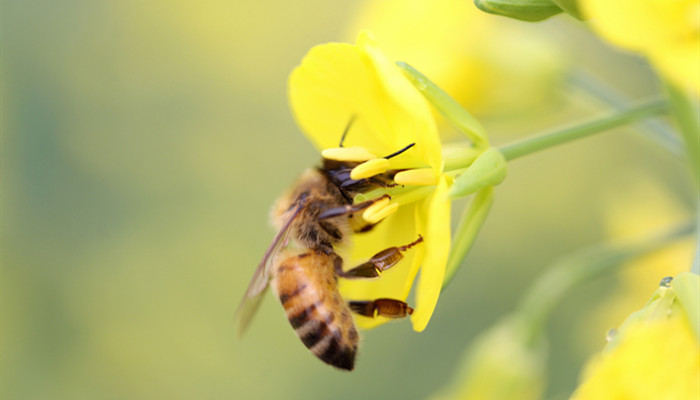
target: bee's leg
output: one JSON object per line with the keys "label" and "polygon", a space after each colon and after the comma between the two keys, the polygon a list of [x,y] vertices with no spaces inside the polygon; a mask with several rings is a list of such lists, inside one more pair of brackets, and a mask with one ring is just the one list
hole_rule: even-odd
{"label": "bee's leg", "polygon": [[351,310],[360,315],[372,318],[379,316],[391,318],[402,318],[412,314],[413,309],[404,302],[399,300],[383,298],[372,301],[349,301],[348,303]]}
{"label": "bee's leg", "polygon": [[365,233],[370,231],[382,221],[378,221],[380,222],[362,225],[358,227],[354,227],[352,228],[354,233]]}
{"label": "bee's leg", "polygon": [[423,238],[419,235],[418,239],[406,245],[398,247],[392,247],[384,250],[374,255],[366,262],[347,271],[342,271],[342,268],[336,268],[336,273],[339,277],[348,278],[371,278],[379,276],[379,272],[383,272],[397,264],[403,257],[402,251],[404,252],[415,245],[422,242]]}
{"label": "bee's leg", "polygon": [[320,220],[351,214],[365,209],[369,207],[373,204],[383,199],[387,198],[391,199],[389,195],[384,195],[374,199],[366,201],[356,204],[337,207],[329,208],[323,211],[318,215],[317,219]]}

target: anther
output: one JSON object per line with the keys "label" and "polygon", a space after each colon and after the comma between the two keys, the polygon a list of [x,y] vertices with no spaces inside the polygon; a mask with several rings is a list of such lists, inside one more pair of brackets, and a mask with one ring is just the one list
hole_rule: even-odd
{"label": "anther", "polygon": [[437,177],[434,172],[432,168],[422,168],[420,169],[413,169],[399,172],[394,176],[394,180],[397,184],[404,185],[412,185],[416,186],[431,185],[437,185]]}
{"label": "anther", "polygon": [[398,209],[399,205],[396,203],[391,203],[390,198],[385,198],[378,201],[364,211],[362,215],[363,219],[369,223],[374,224],[379,222],[388,216],[392,214]]}
{"label": "anther", "polygon": [[350,178],[354,180],[358,180],[367,178],[384,173],[390,168],[390,163],[388,159],[382,158],[376,158],[367,161],[359,165],[352,169],[350,176]]}

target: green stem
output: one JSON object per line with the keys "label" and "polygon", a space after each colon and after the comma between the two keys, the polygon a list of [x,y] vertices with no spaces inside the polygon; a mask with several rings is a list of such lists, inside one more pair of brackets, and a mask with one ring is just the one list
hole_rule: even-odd
{"label": "green stem", "polygon": [[638,119],[667,111],[669,106],[666,101],[657,99],[637,106],[610,116],[587,122],[580,125],[563,129],[555,132],[524,140],[520,142],[504,146],[500,150],[506,159],[508,161],[558,145],[582,138],[613,128],[617,127]]}
{"label": "green stem", "polygon": [[668,82],[666,86],[668,92],[671,105],[671,112],[673,115],[684,140],[691,171],[697,189],[700,184],[700,122],[697,111],[697,103],[695,103],[681,90]]}
{"label": "green stem", "polygon": [[[625,110],[631,101],[624,95],[586,70],[580,69],[576,69],[570,73],[569,78],[576,88],[584,91],[594,99],[602,104],[613,108],[618,111]],[[675,130],[671,126],[669,121],[656,119],[640,121],[637,125],[639,131],[641,135],[646,137],[665,149],[675,155],[681,154],[684,150],[683,145]],[[673,100],[669,99],[672,107]]]}

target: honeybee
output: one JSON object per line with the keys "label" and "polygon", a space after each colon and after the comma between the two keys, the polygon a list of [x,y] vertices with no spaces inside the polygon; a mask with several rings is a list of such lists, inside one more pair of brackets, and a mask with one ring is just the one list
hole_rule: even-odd
{"label": "honeybee", "polygon": [[[240,335],[250,322],[270,282],[285,311],[291,325],[305,346],[322,361],[339,369],[353,371],[359,338],[351,312],[368,317],[382,316],[392,318],[404,318],[414,311],[403,301],[388,298],[345,301],[338,290],[337,278],[375,278],[382,272],[396,265],[408,249],[424,240],[420,235],[414,242],[381,251],[359,266],[345,270],[341,256],[335,251],[353,235],[370,231],[373,226],[362,218],[361,212],[388,195],[356,204],[352,202],[357,193],[364,193],[374,188],[396,186],[392,179],[397,171],[392,171],[366,179],[352,180],[349,172],[360,163],[340,161],[323,158],[321,166],[306,170],[292,188],[278,199],[271,212],[272,223],[278,230],[255,272],[237,312]],[[415,144],[411,144],[385,158],[398,156]],[[339,142],[341,147],[350,123]]]}

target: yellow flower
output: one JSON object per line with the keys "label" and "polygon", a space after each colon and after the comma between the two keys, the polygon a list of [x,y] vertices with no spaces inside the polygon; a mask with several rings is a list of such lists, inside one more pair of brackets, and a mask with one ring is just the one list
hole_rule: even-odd
{"label": "yellow flower", "polygon": [[685,321],[677,317],[668,320],[647,324],[638,323],[629,327],[624,339],[617,348],[600,356],[591,362],[585,374],[588,378],[572,399],[580,400],[589,399],[666,399],[670,400],[681,399],[700,399],[698,388],[700,377],[698,373],[698,345]]}
{"label": "yellow flower", "polygon": [[[398,204],[384,220],[368,233],[355,235],[350,257],[346,257],[347,269],[351,262],[362,262],[383,249],[407,244],[417,239],[420,233],[425,242],[410,249],[399,265],[384,272],[381,277],[373,280],[341,280],[339,289],[348,300],[368,300],[380,298],[406,299],[420,270],[420,279],[416,287],[414,311],[411,318],[415,331],[423,331],[432,315],[443,280],[450,244],[450,201],[446,196],[452,179],[443,173],[443,162],[441,146],[432,112],[427,102],[396,65],[385,56],[368,33],[361,33],[356,44],[332,43],[313,47],[289,78],[289,99],[297,123],[316,148],[326,156],[340,157],[349,153],[368,161],[353,170],[355,176],[365,177],[391,169],[408,169],[396,175],[396,182],[410,186],[387,189],[392,195],[391,204]],[[384,318],[369,318],[357,316],[357,325],[367,328],[386,322]],[[404,148],[411,143],[416,144],[400,156],[385,160],[380,158]],[[338,149],[341,135],[351,121],[342,149]],[[377,197],[376,191],[366,196]]]}
{"label": "yellow flower", "polygon": [[[691,323],[697,323],[699,279],[697,275],[685,273],[678,276],[669,287],[661,286],[643,309],[631,315],[616,334],[604,351],[589,362],[584,372],[585,380],[573,395],[573,400],[600,399],[669,399],[700,399],[700,350],[697,333],[693,331]],[[678,287],[674,286],[677,280],[679,283]]]}
{"label": "yellow flower", "polygon": [[696,0],[580,0],[579,5],[585,16],[592,18],[591,23],[599,34],[617,46],[646,55],[659,72],[678,87],[692,90],[697,95],[700,91],[700,18],[700,1]]}
{"label": "yellow flower", "polygon": [[347,36],[353,37],[360,29],[369,29],[387,50],[387,54],[393,59],[406,62],[423,73],[472,113],[479,115],[491,115],[526,111],[531,112],[534,105],[544,104],[555,86],[554,82],[561,77],[564,61],[563,54],[549,38],[502,18],[496,18],[477,9],[471,1],[455,0],[368,0],[363,2],[353,21],[349,24]]}

